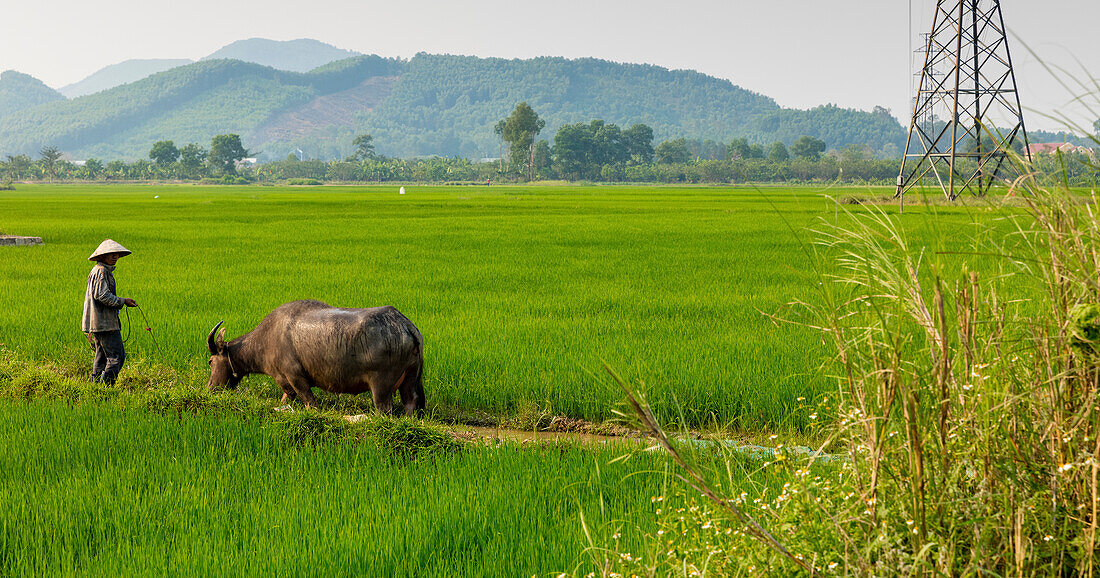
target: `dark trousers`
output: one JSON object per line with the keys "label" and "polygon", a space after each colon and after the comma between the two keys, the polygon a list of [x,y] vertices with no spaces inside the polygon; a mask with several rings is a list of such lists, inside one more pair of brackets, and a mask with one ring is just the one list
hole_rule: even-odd
{"label": "dark trousers", "polygon": [[93,381],[97,381],[112,385],[116,380],[125,360],[125,352],[120,330],[114,331],[96,332],[92,333],[95,345],[95,354],[92,373]]}

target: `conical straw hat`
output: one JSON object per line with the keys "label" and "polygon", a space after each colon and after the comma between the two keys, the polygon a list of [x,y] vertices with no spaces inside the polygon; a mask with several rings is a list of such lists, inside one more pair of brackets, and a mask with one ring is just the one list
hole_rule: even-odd
{"label": "conical straw hat", "polygon": [[91,261],[97,260],[98,257],[109,254],[116,253],[123,257],[131,254],[131,252],[120,244],[110,239],[105,239],[88,259]]}

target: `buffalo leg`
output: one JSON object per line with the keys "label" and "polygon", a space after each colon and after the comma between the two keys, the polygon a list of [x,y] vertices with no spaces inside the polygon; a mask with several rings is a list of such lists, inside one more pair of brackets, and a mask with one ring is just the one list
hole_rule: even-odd
{"label": "buffalo leg", "polygon": [[297,399],[297,392],[292,388],[289,380],[280,377],[275,380],[277,384],[283,392],[281,402],[285,404]]}
{"label": "buffalo leg", "polygon": [[419,402],[412,375],[417,370],[414,368],[407,368],[400,376],[395,387],[400,391],[401,399],[405,412],[406,417],[414,417],[417,413]]}
{"label": "buffalo leg", "polygon": [[303,380],[294,383],[294,390],[307,408],[313,408],[317,407],[317,401],[315,397],[312,393],[310,383]]}
{"label": "buffalo leg", "polygon": [[301,400],[307,408],[313,408],[317,406],[317,401],[312,393],[309,382],[301,378],[297,379],[279,378],[275,380],[284,393],[283,400],[285,402],[297,399]]}

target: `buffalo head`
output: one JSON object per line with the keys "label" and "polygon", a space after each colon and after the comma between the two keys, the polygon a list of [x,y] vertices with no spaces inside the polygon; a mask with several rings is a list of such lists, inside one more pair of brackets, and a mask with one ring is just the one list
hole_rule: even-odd
{"label": "buffalo head", "polygon": [[212,391],[220,387],[237,388],[243,376],[237,373],[233,365],[233,361],[230,357],[228,347],[225,341],[225,328],[219,329],[223,322],[219,321],[208,334],[207,345],[211,355],[209,362],[211,372],[207,387]]}

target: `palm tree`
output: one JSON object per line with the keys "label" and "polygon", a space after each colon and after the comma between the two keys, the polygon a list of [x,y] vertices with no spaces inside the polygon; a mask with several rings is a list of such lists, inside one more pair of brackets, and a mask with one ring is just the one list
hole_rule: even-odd
{"label": "palm tree", "polygon": [[62,158],[62,152],[56,147],[52,146],[44,146],[40,151],[42,168],[49,177],[51,184],[55,175],[58,161]]}

